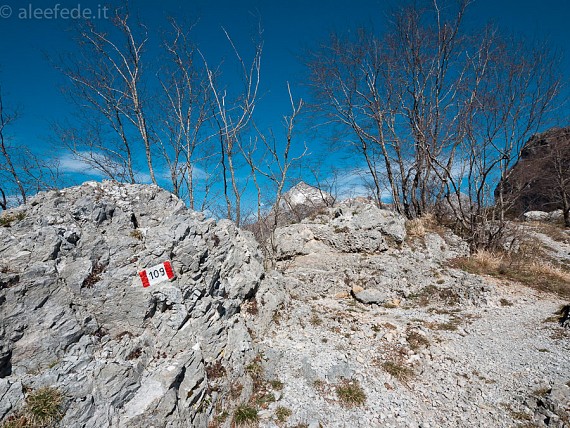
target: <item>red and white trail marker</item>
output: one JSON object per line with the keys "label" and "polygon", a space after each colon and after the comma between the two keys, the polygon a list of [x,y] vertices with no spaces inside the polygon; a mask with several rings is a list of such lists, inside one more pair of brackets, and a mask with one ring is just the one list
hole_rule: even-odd
{"label": "red and white trail marker", "polygon": [[170,261],[166,261],[157,265],[143,270],[139,272],[143,287],[148,287],[159,283],[164,281],[171,280],[175,277],[172,266]]}

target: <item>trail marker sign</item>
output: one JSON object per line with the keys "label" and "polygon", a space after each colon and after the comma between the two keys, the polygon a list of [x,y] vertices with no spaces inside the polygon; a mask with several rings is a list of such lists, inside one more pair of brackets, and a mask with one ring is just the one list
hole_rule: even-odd
{"label": "trail marker sign", "polygon": [[164,281],[171,280],[175,277],[172,266],[170,261],[166,261],[157,265],[143,270],[139,272],[143,287],[148,287],[159,283]]}

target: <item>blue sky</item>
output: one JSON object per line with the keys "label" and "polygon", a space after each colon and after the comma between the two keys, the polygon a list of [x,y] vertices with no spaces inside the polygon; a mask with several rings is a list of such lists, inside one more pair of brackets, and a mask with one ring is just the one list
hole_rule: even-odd
{"label": "blue sky", "polygon": [[[307,1],[298,0],[282,1],[241,0],[223,1],[192,0],[183,2],[171,0],[154,1],[146,0],[130,0],[130,7],[153,31],[167,26],[165,18],[171,15],[198,22],[194,34],[200,49],[215,63],[229,54],[228,47],[220,27],[224,26],[232,36],[238,47],[251,48],[250,37],[255,16],[260,16],[264,31],[264,51],[262,69],[262,99],[258,105],[259,119],[266,126],[281,128],[282,115],[288,112],[286,82],[290,81],[295,94],[303,95],[303,68],[299,59],[304,47],[314,45],[325,39],[330,31],[346,32],[362,24],[382,30],[389,8],[398,4],[397,0]],[[56,58],[58,53],[75,49],[68,30],[71,21],[62,19],[18,19],[19,9],[38,8],[90,8],[95,11],[106,5],[105,1],[36,0],[31,2],[19,0],[0,0],[0,16],[8,5],[13,13],[10,17],[0,18],[0,82],[6,106],[19,109],[20,117],[10,132],[14,140],[39,150],[46,146],[51,134],[50,123],[68,117],[71,111],[60,91],[60,87],[65,84],[65,78],[55,70],[47,58]],[[556,47],[565,51],[570,40],[570,6],[566,0],[519,1],[493,0],[475,0],[471,7],[470,22],[476,25],[491,20],[505,31],[523,35],[529,39],[546,38]],[[570,59],[567,51],[562,66],[566,76],[570,75]]]}

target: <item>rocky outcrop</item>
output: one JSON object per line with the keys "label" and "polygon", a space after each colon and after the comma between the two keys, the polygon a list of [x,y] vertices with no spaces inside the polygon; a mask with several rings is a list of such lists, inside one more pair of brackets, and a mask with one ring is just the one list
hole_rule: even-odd
{"label": "rocky outcrop", "polygon": [[[558,298],[523,287],[511,281],[471,274],[457,268],[468,253],[467,243],[448,230],[425,223],[421,228],[365,200],[352,200],[321,209],[300,221],[275,229],[276,270],[264,271],[257,242],[228,221],[213,221],[186,209],[180,200],[157,187],[104,182],[41,194],[2,217],[0,232],[0,423],[18,412],[39,391],[55,391],[63,398],[61,427],[211,427],[256,426],[270,428],[285,426],[370,427],[508,427],[527,422],[546,427],[565,427],[568,423],[568,306]],[[170,260],[175,278],[144,288],[138,271]],[[546,241],[539,239],[562,260],[569,258],[569,244]]]}
{"label": "rocky outcrop", "polygon": [[[342,203],[316,216],[276,230],[279,259],[277,267],[283,273],[285,289],[290,296],[286,306],[276,313],[276,320],[258,340],[262,370],[266,378],[277,382],[282,387],[259,413],[261,428],[280,426],[373,427],[508,427],[529,424],[552,427],[567,427],[568,377],[570,366],[567,329],[560,327],[558,316],[547,322],[561,301],[510,282],[471,274],[453,267],[460,265],[456,259],[468,255],[467,244],[445,228],[426,226],[421,234],[394,213],[383,211],[363,201],[359,203]],[[291,409],[286,424],[282,419],[284,409]]]}
{"label": "rocky outcrop", "polygon": [[563,220],[563,215],[562,210],[556,210],[551,212],[537,211],[530,211],[523,213],[523,217],[525,221],[553,222],[558,222]]}
{"label": "rocky outcrop", "polygon": [[564,384],[556,384],[551,387],[545,386],[538,388],[534,394],[525,401],[525,410],[532,415],[531,419],[535,427],[564,428],[570,426],[570,385]]}
{"label": "rocky outcrop", "polygon": [[277,243],[276,254],[277,260],[289,259],[295,256],[321,252],[338,251],[344,253],[375,253],[386,251],[391,243],[400,245],[406,237],[405,222],[404,218],[391,211],[378,209],[372,204],[358,203],[356,204],[341,204],[334,208],[330,208],[314,218],[307,218],[300,223],[277,229],[274,237]]}
{"label": "rocky outcrop", "polygon": [[[253,356],[253,344],[241,312],[242,305],[254,297],[259,287],[268,288],[258,247],[250,235],[239,231],[232,222],[208,220],[201,214],[187,210],[182,202],[170,193],[153,186],[90,182],[78,187],[38,195],[12,213],[13,220],[0,230],[0,422],[23,406],[25,391],[48,386],[60,390],[65,396],[62,427],[139,427],[143,426],[206,427],[214,411],[227,407],[232,385],[246,383],[244,368]],[[170,259],[175,276],[173,280],[143,288],[138,271]],[[281,303],[274,298],[270,303],[275,307]]]}
{"label": "rocky outcrop", "polygon": [[[554,128],[542,133],[535,135],[528,140],[524,146],[519,159],[509,172],[507,180],[499,184],[494,192],[496,198],[502,185],[505,199],[512,202],[511,212],[519,216],[528,211],[544,211],[548,212],[563,208],[558,192],[554,191],[556,178],[555,164],[551,158],[556,157],[561,165],[567,165],[570,161],[570,127]],[[568,172],[566,171],[566,181]]]}

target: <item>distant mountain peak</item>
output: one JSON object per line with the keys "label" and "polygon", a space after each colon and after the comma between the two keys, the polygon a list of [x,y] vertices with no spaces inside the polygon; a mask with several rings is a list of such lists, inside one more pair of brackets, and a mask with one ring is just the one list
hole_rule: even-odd
{"label": "distant mountain peak", "polygon": [[301,180],[300,182],[287,191],[283,196],[282,206],[285,207],[293,208],[299,205],[325,205],[333,201],[333,197],[328,193],[316,187],[310,185]]}

